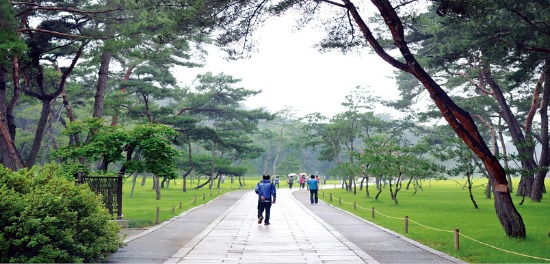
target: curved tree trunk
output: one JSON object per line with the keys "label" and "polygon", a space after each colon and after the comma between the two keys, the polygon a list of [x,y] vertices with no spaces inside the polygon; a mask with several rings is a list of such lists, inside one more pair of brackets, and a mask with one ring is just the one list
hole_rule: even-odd
{"label": "curved tree trunk", "polygon": [[460,108],[436,82],[425,72],[408,47],[405,39],[403,26],[399,17],[389,1],[385,0],[372,0],[390,31],[395,45],[399,50],[406,62],[404,63],[388,54],[378,42],[357,10],[350,0],[342,0],[367,41],[374,50],[380,57],[393,66],[403,71],[408,72],[415,76],[423,85],[447,122],[455,132],[464,142],[483,162],[494,187],[496,213],[507,235],[511,237],[525,238],[525,226],[521,217],[513,203],[508,188],[508,184],[505,172],[498,160],[491,152],[480,134],[475,123],[469,113]]}
{"label": "curved tree trunk", "polygon": [[9,115],[9,108],[6,101],[7,97],[7,71],[4,67],[0,67],[0,136],[0,149],[2,152],[2,164],[7,168],[13,170],[17,170],[25,167],[25,166],[15,147],[13,137],[10,131],[10,123],[8,120],[7,115]]}
{"label": "curved tree trunk", "polygon": [[[537,167],[537,165],[533,157],[534,149],[529,141],[532,141],[532,137],[529,133],[527,137],[523,134],[522,129],[519,123],[508,105],[500,87],[494,80],[492,76],[490,66],[488,65],[483,65],[484,76],[493,93],[493,95],[500,108],[502,116],[508,126],[508,131],[509,131],[514,144],[522,160],[521,161],[523,169],[520,185],[523,187],[518,189],[518,195],[522,195],[529,194],[531,191],[534,179],[534,172]],[[526,193],[522,193],[522,191],[526,191]]]}
{"label": "curved tree trunk", "polygon": [[42,108],[39,120],[37,124],[34,140],[28,158],[27,156],[26,164],[30,166],[34,165],[39,153],[42,141],[48,120],[51,108],[51,100],[48,98],[42,100]]}

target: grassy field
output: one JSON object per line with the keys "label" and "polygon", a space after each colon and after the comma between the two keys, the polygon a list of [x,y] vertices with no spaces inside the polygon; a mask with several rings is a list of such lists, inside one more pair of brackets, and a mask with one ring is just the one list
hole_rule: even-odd
{"label": "grassy field", "polygon": [[[361,192],[357,186],[357,195],[339,188],[333,189],[322,189],[319,197],[335,206],[351,212],[369,221],[443,252],[471,263],[541,263],[550,262],[550,200],[546,199],[539,203],[534,203],[527,199],[523,205],[519,206],[520,197],[513,196],[517,208],[526,224],[527,236],[525,240],[507,238],[496,216],[492,199],[485,199],[482,187],[474,188],[474,196],[480,209],[475,209],[469,198],[468,191],[455,181],[427,181],[423,183],[423,190],[413,194],[412,190],[401,190],[398,195],[399,204],[395,205],[390,196],[389,189],[384,189],[378,200],[374,200],[375,186],[370,186],[371,197],[366,197],[365,188]],[[140,227],[156,225],[156,208],[159,207],[160,223],[192,208],[210,201],[220,195],[238,189],[238,181],[232,184],[228,178],[220,189],[212,188],[193,189],[197,182],[188,182],[187,192],[182,192],[182,181],[171,182],[170,187],[161,189],[161,200],[156,200],[151,178],[142,187],[138,178],[133,197],[130,198],[131,183],[129,179],[124,185],[123,208],[124,219],[129,220],[131,227]],[[454,249],[454,229],[460,229],[460,247],[458,251]],[[247,178],[244,188],[251,190],[260,179]],[[408,234],[404,233],[404,216],[409,218]],[[375,207],[375,218],[371,219],[372,207]],[[507,251],[532,256],[527,258]],[[353,202],[357,202],[357,209],[354,210]],[[331,193],[334,201],[329,201]],[[546,186],[550,186],[549,180]],[[182,208],[178,208],[181,202]]]}
{"label": "grassy field", "polygon": [[[343,209],[351,212],[369,221],[443,252],[471,263],[541,263],[550,262],[550,200],[546,199],[539,203],[532,202],[528,199],[520,206],[521,197],[512,195],[517,208],[524,220],[527,232],[527,238],[523,240],[508,238],[505,234],[496,216],[493,200],[485,198],[482,187],[474,188],[473,193],[479,209],[475,209],[469,197],[468,191],[455,181],[427,181],[423,183],[423,191],[418,191],[415,195],[413,190],[401,190],[398,195],[398,206],[391,199],[389,189],[384,189],[378,200],[373,199],[376,192],[375,186],[370,186],[371,197],[366,197],[365,188],[361,192],[358,185],[356,195],[339,188],[322,190],[320,196],[325,201]],[[455,251],[454,229],[460,229],[460,249]],[[404,234],[405,216],[409,218],[408,233]],[[372,218],[372,207],[375,207],[375,219]],[[357,202],[357,209],[354,209],[353,202]],[[517,254],[524,254],[532,257],[521,256]],[[334,196],[330,203],[330,194]],[[545,186],[550,186],[548,180]]]}
{"label": "grassy field", "polygon": [[[124,183],[123,188],[123,211],[124,219],[129,221],[130,227],[141,227],[152,226],[156,224],[156,208],[159,207],[159,223],[168,220],[177,215],[192,208],[208,202],[223,194],[240,188],[237,180],[233,183],[228,179],[217,189],[217,182],[210,191],[207,186],[197,190],[193,188],[197,185],[197,181],[191,182],[187,181],[187,191],[183,193],[183,181],[180,179],[176,181],[171,181],[169,187],[161,189],[161,199],[156,201],[156,193],[152,186],[152,178],[148,178],[144,186],[141,185],[141,178],[138,178],[133,195],[130,197],[132,185],[131,179],[127,179]],[[254,188],[259,179],[245,180],[245,186],[242,188]],[[180,202],[182,206],[180,210]]]}

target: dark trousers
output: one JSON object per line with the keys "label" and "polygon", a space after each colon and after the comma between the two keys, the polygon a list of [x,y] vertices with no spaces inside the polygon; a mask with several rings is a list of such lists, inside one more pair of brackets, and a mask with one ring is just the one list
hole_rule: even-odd
{"label": "dark trousers", "polygon": [[318,202],[318,191],[317,189],[313,190],[310,189],[310,198],[311,204],[315,203],[316,205]]}
{"label": "dark trousers", "polygon": [[265,218],[264,222],[267,223],[269,223],[270,217],[270,211],[272,203],[270,202],[263,202],[259,201],[258,204],[258,218],[260,218],[263,214],[264,209],[265,211]]}

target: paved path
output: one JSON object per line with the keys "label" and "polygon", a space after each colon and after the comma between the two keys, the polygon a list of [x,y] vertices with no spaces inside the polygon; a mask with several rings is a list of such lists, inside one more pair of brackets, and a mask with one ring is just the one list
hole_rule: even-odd
{"label": "paved path", "polygon": [[172,220],[128,238],[128,245],[110,257],[109,262],[114,263],[344,263],[460,263],[461,261],[402,237],[390,231],[379,228],[346,212],[321,202],[315,205],[309,204],[308,192],[304,190],[292,192],[284,188],[278,190],[277,203],[272,206],[271,226],[257,225],[256,210],[257,196],[251,191],[238,191],[227,194],[201,207],[185,213]]}

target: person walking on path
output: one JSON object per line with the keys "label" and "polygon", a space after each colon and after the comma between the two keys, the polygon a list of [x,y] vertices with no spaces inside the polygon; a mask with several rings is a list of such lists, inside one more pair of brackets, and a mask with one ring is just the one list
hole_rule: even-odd
{"label": "person walking on path", "polygon": [[275,181],[274,179],[274,183],[277,189],[278,187],[279,189],[280,180],[279,176],[276,176]]}
{"label": "person walking on path", "polygon": [[303,174],[300,178],[299,182],[300,186],[300,189],[304,189],[305,187],[305,185],[306,179],[304,175]]}
{"label": "person walking on path", "polygon": [[263,213],[265,209],[265,218],[264,225],[270,225],[270,213],[271,205],[276,203],[276,190],[275,185],[271,183],[269,175],[263,175],[262,180],[257,185],[255,189],[255,193],[259,195],[257,208],[258,210],[258,224],[261,224],[264,219]]}
{"label": "person walking on path", "polygon": [[314,175],[311,175],[311,177],[307,182],[310,193],[310,200],[311,204],[317,204],[318,202],[318,192],[319,182],[315,177]]}
{"label": "person walking on path", "polygon": [[288,181],[287,179],[288,186],[289,184],[289,189],[292,189],[292,187],[294,180],[293,176],[289,176]]}

